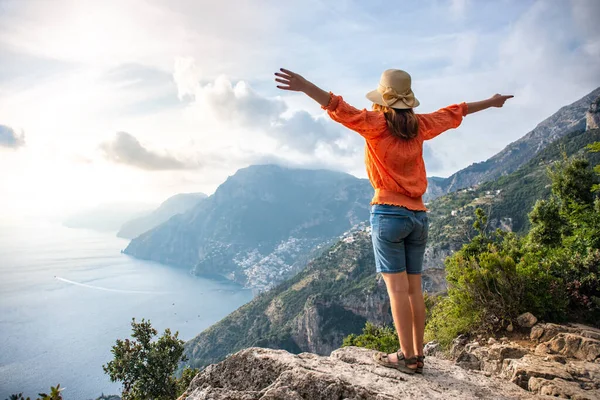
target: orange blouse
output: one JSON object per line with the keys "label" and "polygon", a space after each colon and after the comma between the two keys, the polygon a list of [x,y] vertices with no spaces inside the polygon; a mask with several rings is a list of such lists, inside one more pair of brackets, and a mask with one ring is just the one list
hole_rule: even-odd
{"label": "orange blouse", "polygon": [[323,107],[332,119],[357,132],[366,139],[365,154],[365,162],[369,179],[376,192],[370,204],[384,204],[402,206],[412,210],[427,210],[422,200],[422,195],[426,192],[427,182],[425,166],[423,158],[423,142],[433,138],[449,129],[458,127],[467,113],[467,104],[463,103],[451,105],[429,114],[416,114],[419,125],[418,133],[415,138],[407,140],[396,137],[390,132],[383,112],[377,111],[359,110],[345,102],[341,96],[331,93],[328,105]]}

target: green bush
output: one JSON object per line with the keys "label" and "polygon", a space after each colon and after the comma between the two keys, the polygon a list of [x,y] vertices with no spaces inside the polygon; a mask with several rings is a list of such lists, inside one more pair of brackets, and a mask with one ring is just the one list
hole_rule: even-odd
{"label": "green bush", "polygon": [[[549,200],[538,200],[529,215],[531,227],[525,238],[501,231],[486,233],[487,218],[480,208],[475,211],[476,220],[472,227],[479,233],[459,251],[446,259],[448,295],[435,306],[426,328],[427,340],[436,339],[446,346],[459,334],[494,331],[508,325],[521,313],[529,311],[542,320],[561,322],[568,318],[598,325],[600,320],[600,205],[597,172],[600,172],[599,165],[592,170],[585,159],[576,157],[570,159],[564,158],[547,169],[552,183],[552,192]],[[600,144],[591,145],[591,151],[600,151]]]}
{"label": "green bush", "polygon": [[[37,396],[41,396],[35,400],[63,400],[61,393],[63,389],[60,388],[60,383],[55,387],[51,387],[50,394],[41,393]],[[7,400],[31,400],[30,397],[25,398],[22,393],[17,393],[19,394],[14,394],[10,396]]]}
{"label": "green bush", "polygon": [[349,346],[355,346],[378,350],[383,352],[390,353],[397,351],[399,342],[397,334],[394,328],[389,326],[381,326],[375,325],[370,322],[366,322],[363,332],[359,335],[351,334],[344,338],[342,347]]}
{"label": "green bush", "polygon": [[174,400],[183,392],[197,371],[188,369],[183,371],[182,377],[177,379],[174,374],[180,361],[186,360],[183,355],[184,347],[184,341],[178,338],[178,331],[173,336],[168,328],[157,340],[152,341],[157,332],[151,325],[150,321],[143,320],[137,324],[134,318],[131,323],[133,331],[132,335],[133,339],[118,340],[111,350],[115,358],[102,368],[109,375],[112,382],[123,382],[122,400]]}

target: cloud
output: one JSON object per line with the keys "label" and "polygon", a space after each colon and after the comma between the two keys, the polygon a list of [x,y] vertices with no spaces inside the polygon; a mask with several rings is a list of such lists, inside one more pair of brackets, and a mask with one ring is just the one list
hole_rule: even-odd
{"label": "cloud", "polygon": [[161,170],[173,170],[196,169],[202,166],[198,163],[195,163],[181,160],[171,155],[167,154],[162,155],[147,149],[132,135],[126,132],[118,132],[114,140],[102,143],[100,147],[107,159],[117,163],[133,166],[141,169],[154,171]]}
{"label": "cloud", "polygon": [[221,124],[246,129],[250,129],[266,135],[276,141],[279,148],[284,148],[308,155],[314,155],[319,148],[327,150],[336,155],[355,155],[355,149],[347,147],[341,142],[347,134],[346,130],[326,119],[316,117],[303,110],[298,110],[285,117],[288,106],[281,97],[271,98],[257,93],[246,81],[241,80],[234,84],[230,79],[223,75],[203,85],[200,81],[201,77],[193,58],[181,58],[176,61],[173,78],[178,88],[179,98],[190,99],[195,107],[207,112]]}
{"label": "cloud", "polygon": [[16,149],[25,145],[25,137],[22,131],[20,135],[16,133],[14,129],[8,126],[0,124],[0,147],[6,147]]}
{"label": "cloud", "polygon": [[451,16],[455,19],[462,19],[465,17],[469,4],[469,0],[450,0],[450,10]]}

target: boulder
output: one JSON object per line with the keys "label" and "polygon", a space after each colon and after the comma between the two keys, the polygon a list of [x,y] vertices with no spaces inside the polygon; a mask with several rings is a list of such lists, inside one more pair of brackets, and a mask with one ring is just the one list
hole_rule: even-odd
{"label": "boulder", "polygon": [[460,335],[454,339],[451,346],[450,355],[452,359],[456,359],[469,341],[469,337],[466,335]]}
{"label": "boulder", "polygon": [[455,361],[456,365],[462,368],[469,370],[481,370],[481,361],[478,357],[471,353],[465,348],[459,355]]}
{"label": "boulder", "polygon": [[516,359],[521,358],[528,353],[527,349],[517,344],[510,343],[508,344],[497,344],[487,347],[481,347],[473,350],[473,355],[481,361],[480,368],[483,371],[491,373],[501,373],[504,359]]}
{"label": "boulder", "polygon": [[517,324],[522,327],[525,328],[530,328],[534,326],[537,322],[537,318],[532,314],[529,312],[525,312],[527,313],[522,314],[517,317]]}
{"label": "boulder", "polygon": [[551,380],[557,378],[572,381],[573,377],[567,372],[566,367],[558,363],[550,361],[546,361],[541,357],[529,354],[519,359],[508,359],[504,361],[501,375],[525,389],[528,389],[528,383],[531,377],[536,377]]}
{"label": "boulder", "polygon": [[286,351],[252,347],[238,352],[219,363],[208,366],[194,378],[181,400],[256,400],[275,399],[296,400],[304,399],[319,400],[341,399],[356,400],[434,399],[535,399],[534,395],[510,383],[497,378],[488,377],[456,367],[449,361],[428,357],[424,374],[408,375],[394,369],[378,365],[371,359],[375,351],[351,346],[334,350],[329,357],[309,353],[291,354]]}
{"label": "boulder", "polygon": [[528,383],[528,387],[529,391],[542,395],[578,400],[600,400],[600,397],[597,392],[582,389],[580,385],[575,382],[568,381],[558,378],[550,380],[542,378],[532,377]]}
{"label": "boulder", "polygon": [[558,354],[566,357],[593,362],[600,357],[600,341],[571,333],[559,333],[550,340],[540,344],[535,348],[535,353],[539,355],[546,354]]}
{"label": "boulder", "polygon": [[427,343],[424,345],[424,355],[427,356],[432,356],[434,355],[442,352],[442,349],[440,343],[436,341],[432,341]]}

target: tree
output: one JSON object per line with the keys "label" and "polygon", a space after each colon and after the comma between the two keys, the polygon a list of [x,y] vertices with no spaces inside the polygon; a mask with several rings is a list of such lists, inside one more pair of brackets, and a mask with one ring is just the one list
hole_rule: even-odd
{"label": "tree", "polygon": [[174,375],[179,362],[187,359],[183,356],[184,346],[184,341],[178,338],[178,331],[173,336],[170,330],[166,329],[163,335],[155,341],[151,341],[158,332],[152,327],[150,321],[143,320],[137,324],[134,317],[131,323],[133,332],[132,339],[118,339],[112,349],[115,358],[102,368],[109,375],[112,382],[123,382],[122,400],[171,400],[176,398],[178,393],[178,381]]}
{"label": "tree", "polygon": [[[51,387],[50,394],[42,393],[38,394],[39,398],[35,400],[63,400],[61,393],[63,389],[60,388],[60,383],[55,387]],[[31,400],[30,397],[25,398],[22,393],[17,393],[19,394],[14,394],[10,396],[7,400]]]}

